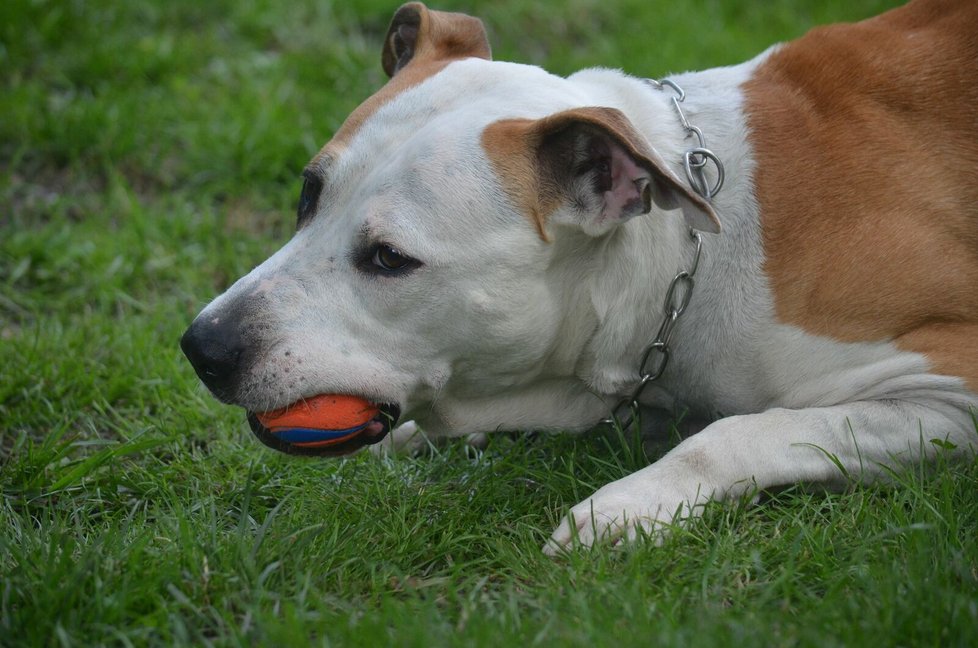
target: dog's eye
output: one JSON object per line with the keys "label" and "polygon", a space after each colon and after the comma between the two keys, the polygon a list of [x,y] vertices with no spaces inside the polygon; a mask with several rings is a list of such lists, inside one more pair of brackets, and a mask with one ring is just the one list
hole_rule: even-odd
{"label": "dog's eye", "polygon": [[378,244],[373,249],[371,260],[372,265],[376,268],[387,273],[391,273],[408,270],[419,265],[419,262],[406,256],[392,246],[385,244]]}
{"label": "dog's eye", "polygon": [[297,209],[297,227],[300,227],[314,214],[322,188],[322,180],[309,172],[303,175],[304,180]]}

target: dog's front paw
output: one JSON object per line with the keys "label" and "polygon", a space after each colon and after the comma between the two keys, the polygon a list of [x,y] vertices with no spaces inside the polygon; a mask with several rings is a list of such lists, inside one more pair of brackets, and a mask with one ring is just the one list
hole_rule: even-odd
{"label": "dog's front paw", "polygon": [[410,456],[418,454],[428,445],[428,440],[414,421],[408,421],[393,429],[383,440],[369,447],[369,451],[376,456],[384,456],[393,454]]}
{"label": "dog's front paw", "polygon": [[549,555],[557,555],[578,546],[589,547],[602,542],[613,544],[633,540],[641,534],[649,535],[660,541],[672,526],[700,514],[702,507],[696,504],[705,500],[695,488],[689,495],[681,490],[645,476],[642,471],[602,487],[590,497],[572,508],[544,546],[543,551]]}
{"label": "dog's front paw", "polygon": [[[391,455],[412,456],[422,455],[433,447],[436,447],[451,436],[440,436],[428,437],[414,421],[408,421],[394,429],[380,442],[369,447],[369,451],[376,456],[387,456]],[[487,443],[488,437],[485,433],[465,434],[465,444],[478,448],[484,448]]]}

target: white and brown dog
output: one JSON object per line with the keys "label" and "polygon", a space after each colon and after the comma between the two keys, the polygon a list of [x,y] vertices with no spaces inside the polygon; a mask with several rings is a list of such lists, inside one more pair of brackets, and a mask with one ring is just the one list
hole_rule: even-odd
{"label": "white and brown dog", "polygon": [[[643,406],[689,412],[714,421],[646,468],[602,488],[570,511],[547,545],[551,551],[579,541],[626,538],[695,512],[704,501],[797,482],[833,484],[850,477],[871,481],[892,465],[919,460],[949,447],[962,454],[977,446],[978,359],[978,1],[917,0],[861,24],[825,26],[741,65],[675,76],[663,87],[613,70],[591,69],[561,79],[537,67],[494,61],[480,21],[410,3],[396,11],[381,58],[390,81],[353,113],[306,169],[295,237],[283,248],[207,306],[181,342],[202,380],[223,400],[260,413],[323,393],[360,395],[418,422],[428,435],[461,435],[500,429],[585,430],[635,390],[643,354],[667,318],[673,320],[665,372],[640,393]],[[710,202],[700,195],[720,181],[714,159],[694,150],[689,180],[683,156],[699,144],[681,120],[676,86],[685,90],[682,118],[699,129],[725,170],[725,182]],[[663,303],[682,305],[692,284],[673,277],[694,270],[695,290],[681,317],[664,317]],[[340,451],[379,440],[378,426]],[[702,255],[693,269],[697,245],[689,230],[702,232]]]}

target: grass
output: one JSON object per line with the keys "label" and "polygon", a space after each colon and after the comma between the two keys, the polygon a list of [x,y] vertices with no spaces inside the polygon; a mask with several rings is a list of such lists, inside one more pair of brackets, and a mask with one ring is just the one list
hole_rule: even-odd
{"label": "grass", "polygon": [[[978,634],[978,463],[900,472],[898,487],[823,495],[788,489],[762,506],[710,506],[705,517],[658,547],[646,543],[548,560],[538,550],[563,511],[596,488],[649,462],[641,451],[613,436],[497,438],[483,452],[452,444],[425,458],[305,461],[274,454],[253,440],[239,411],[220,405],[204,392],[177,348],[177,338],[201,305],[289,238],[301,168],[358,102],[382,83],[378,44],[394,6],[376,0],[100,2],[9,0],[0,4],[0,627],[0,645],[378,645],[651,644],[711,646],[973,645]],[[570,0],[561,12],[542,2],[443,2],[486,18],[497,58],[539,63],[563,74],[586,65],[612,65],[642,75],[737,62],[816,23],[867,16],[894,3],[881,0],[751,2]]]}

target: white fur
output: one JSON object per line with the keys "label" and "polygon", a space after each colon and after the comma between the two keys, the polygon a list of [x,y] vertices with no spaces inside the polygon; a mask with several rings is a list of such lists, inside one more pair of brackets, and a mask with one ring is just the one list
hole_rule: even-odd
{"label": "white fur", "polygon": [[[330,167],[318,212],[290,243],[210,305],[203,315],[216,318],[232,300],[250,300],[268,329],[238,402],[251,410],[268,410],[317,393],[351,393],[398,404],[430,435],[463,435],[503,429],[588,429],[635,383],[639,356],[661,323],[664,293],[674,273],[688,265],[693,249],[679,212],[657,212],[628,221],[607,235],[596,237],[555,214],[551,244],[541,240],[528,218],[510,202],[480,142],[484,127],[505,117],[537,118],[579,106],[608,106],[620,109],[681,178],[681,154],[688,146],[668,94],[614,70],[588,70],[563,79],[529,66],[469,59],[449,65],[442,72],[402,94],[371,116]],[[764,274],[758,211],[752,192],[753,155],[747,138],[740,86],[765,55],[743,65],[674,77],[686,89],[685,111],[726,165],[726,182],[715,203],[724,231],[707,236],[691,305],[676,329],[671,362],[664,376],[646,392],[649,406],[689,410],[716,421],[649,467],[602,488],[573,509],[545,547],[550,552],[567,547],[575,536],[586,545],[602,537],[625,538],[694,513],[702,502],[798,481],[832,484],[843,478],[830,456],[858,479],[874,480],[885,466],[934,452],[928,438],[949,439],[963,451],[976,443],[969,411],[978,401],[959,379],[933,375],[925,357],[900,351],[890,343],[840,343],[776,322],[770,286]],[[425,265],[402,277],[365,276],[350,260],[365,241],[387,242]],[[414,427],[394,435],[418,443]]]}

